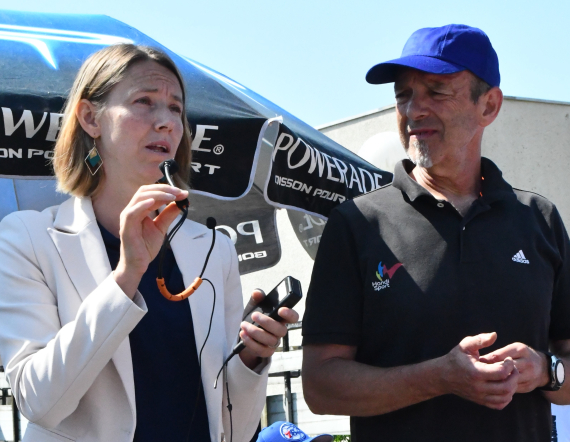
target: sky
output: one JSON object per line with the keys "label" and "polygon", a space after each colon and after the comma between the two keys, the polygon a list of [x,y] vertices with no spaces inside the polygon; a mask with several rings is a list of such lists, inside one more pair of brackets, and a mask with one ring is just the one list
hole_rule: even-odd
{"label": "sky", "polygon": [[393,104],[393,85],[370,85],[363,80],[368,69],[377,63],[398,57],[408,37],[419,28],[461,23],[481,28],[487,33],[498,54],[502,78],[501,87],[505,95],[530,98],[570,102],[570,0],[533,1],[491,0],[466,1],[462,0],[403,1],[387,0],[288,0],[284,1],[238,0],[140,0],[136,1],[116,0],[79,1],[57,0],[27,0],[21,3],[0,1],[0,9],[60,13],[105,14],[131,25],[175,52],[193,59],[220,72],[253,90],[313,126],[320,126]]}

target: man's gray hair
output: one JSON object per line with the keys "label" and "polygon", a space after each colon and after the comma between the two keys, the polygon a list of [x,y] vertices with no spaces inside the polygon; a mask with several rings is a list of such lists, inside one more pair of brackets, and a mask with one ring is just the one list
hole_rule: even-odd
{"label": "man's gray hair", "polygon": [[471,92],[470,96],[472,103],[476,104],[481,96],[489,91],[492,87],[486,82],[473,74],[473,78],[471,86]]}

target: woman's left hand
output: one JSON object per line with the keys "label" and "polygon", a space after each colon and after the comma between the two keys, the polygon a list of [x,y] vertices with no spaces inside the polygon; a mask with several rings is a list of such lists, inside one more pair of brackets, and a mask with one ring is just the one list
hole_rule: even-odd
{"label": "woman's left hand", "polygon": [[[295,310],[285,307],[281,307],[278,313],[282,320],[280,323],[259,312],[252,313],[252,320],[261,327],[243,321],[241,324],[240,336],[246,348],[239,355],[245,365],[252,369],[256,367],[260,362],[260,358],[267,358],[273,355],[279,344],[282,337],[286,336],[287,330],[286,323],[296,323],[299,319],[299,315]],[[259,290],[255,290],[252,294],[250,303],[257,304],[264,299],[265,294]]]}

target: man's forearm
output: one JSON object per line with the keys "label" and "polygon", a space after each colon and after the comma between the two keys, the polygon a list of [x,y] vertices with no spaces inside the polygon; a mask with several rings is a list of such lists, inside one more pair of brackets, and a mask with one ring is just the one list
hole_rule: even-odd
{"label": "man's forearm", "polygon": [[[351,360],[339,358],[331,358],[321,365],[318,371],[313,374],[303,366],[303,384],[305,399],[313,412],[320,414],[363,416],[370,416],[387,413],[398,409],[424,401],[443,394],[440,373],[440,358],[412,365],[390,368],[384,368],[374,367]],[[304,364],[311,362],[305,359]]]}
{"label": "man's forearm", "polygon": [[496,341],[496,333],[488,333],[465,338],[447,354],[441,357],[415,364],[388,368],[371,366],[355,361],[357,347],[329,344],[304,346],[303,367],[303,388],[306,401],[312,411],[318,414],[329,414],[357,416],[370,416],[387,413],[396,410],[446,394],[454,394],[487,407],[495,409],[502,409],[509,404],[517,389],[519,374],[515,366],[513,359],[509,357],[497,363],[490,364],[479,361],[479,350],[488,347]]}

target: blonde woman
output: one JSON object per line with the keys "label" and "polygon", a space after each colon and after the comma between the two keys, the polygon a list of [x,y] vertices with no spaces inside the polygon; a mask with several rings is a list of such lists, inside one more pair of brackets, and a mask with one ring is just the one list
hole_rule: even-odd
{"label": "blonde woman", "polygon": [[[54,168],[60,190],[73,196],[61,205],[38,212],[17,212],[6,217],[0,225],[0,353],[20,411],[30,422],[23,441],[213,441],[229,440],[233,429],[233,441],[249,441],[255,431],[264,402],[268,368],[267,361],[287,329],[284,324],[255,315],[263,329],[242,322],[240,334],[247,348],[229,362],[226,374],[233,408],[231,425],[226,402],[226,383],[213,390],[214,377],[235,343],[243,309],[237,258],[233,245],[224,235],[218,235],[204,277],[210,280],[185,301],[172,303],[160,295],[156,283],[157,256],[165,235],[181,212],[170,202],[186,199],[192,143],[184,108],[186,96],[181,76],[171,59],[159,50],[131,45],[116,45],[97,52],[84,63],[74,83],[64,113],[64,121],[55,150]],[[188,287],[200,272],[212,240],[212,231],[187,219],[165,253],[163,274],[172,293]],[[180,166],[175,187],[155,183],[163,176],[157,165],[174,157]],[[298,315],[290,309],[280,311],[285,323],[298,320]],[[212,314],[211,331],[199,363],[199,353],[207,337]]]}

